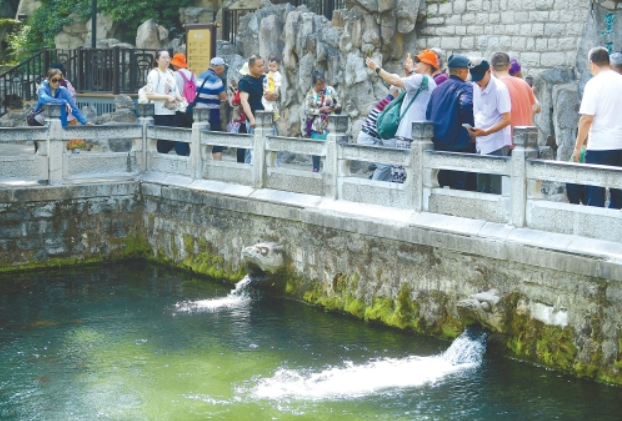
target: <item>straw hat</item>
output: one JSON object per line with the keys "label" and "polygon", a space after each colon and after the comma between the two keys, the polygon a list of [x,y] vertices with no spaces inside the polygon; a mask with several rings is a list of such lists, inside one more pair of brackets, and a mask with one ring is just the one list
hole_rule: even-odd
{"label": "straw hat", "polygon": [[170,63],[171,65],[176,66],[182,68],[187,68],[187,64],[186,57],[184,54],[180,53],[175,53]]}

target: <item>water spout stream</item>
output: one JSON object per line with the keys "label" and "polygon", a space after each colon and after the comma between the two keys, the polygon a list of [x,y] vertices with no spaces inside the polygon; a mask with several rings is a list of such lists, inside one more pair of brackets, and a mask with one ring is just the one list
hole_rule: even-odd
{"label": "water spout stream", "polygon": [[252,279],[248,274],[242,280],[235,284],[235,288],[225,297],[194,301],[177,303],[175,306],[176,311],[181,312],[197,312],[214,311],[223,308],[236,308],[244,306],[252,299],[247,292]]}
{"label": "water spout stream", "polygon": [[486,349],[486,334],[464,331],[446,351],[438,355],[425,357],[415,356],[400,359],[386,358],[376,360],[360,365],[349,362],[343,367],[332,367],[319,372],[300,371],[281,368],[270,378],[260,379],[252,393],[255,398],[280,400],[284,398],[318,400],[348,398],[358,397],[397,388],[415,387],[427,384],[432,384],[451,374],[478,367],[481,363]]}

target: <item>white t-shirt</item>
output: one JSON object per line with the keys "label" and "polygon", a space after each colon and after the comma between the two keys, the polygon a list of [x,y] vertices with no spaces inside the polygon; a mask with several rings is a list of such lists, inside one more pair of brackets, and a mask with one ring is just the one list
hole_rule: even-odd
{"label": "white t-shirt", "polygon": [[589,130],[587,150],[622,150],[622,75],[608,69],[601,71],[586,83],[579,113],[583,115],[594,116],[593,122]]}
{"label": "white t-shirt", "polygon": [[396,137],[403,137],[408,139],[412,139],[412,123],[416,121],[426,121],[426,109],[431,96],[431,92],[436,88],[436,84],[434,80],[431,76],[425,76],[428,80],[428,89],[421,91],[405,115],[403,114],[411,100],[418,90],[422,82],[424,75],[419,74],[415,74],[402,79],[406,93],[401,106],[400,113],[403,117],[401,119],[396,133]]}
{"label": "white t-shirt", "polygon": [[[162,72],[159,68],[155,68],[148,73],[147,83],[151,88],[151,92],[153,93],[169,95],[175,98],[175,92],[179,93],[173,72],[167,69],[167,72]],[[165,100],[154,100],[154,111],[155,115],[173,115],[177,112],[174,110],[170,110],[164,107]]]}
{"label": "white t-shirt", "polygon": [[[480,86],[473,82],[473,110],[475,127],[483,129],[487,129],[491,127],[501,120],[502,114],[511,112],[511,100],[509,92],[506,85],[494,77],[491,77],[489,83],[483,91]],[[478,154],[486,155],[512,144],[511,135],[511,127],[509,125],[501,130],[487,136],[481,136],[476,138],[476,149]]]}

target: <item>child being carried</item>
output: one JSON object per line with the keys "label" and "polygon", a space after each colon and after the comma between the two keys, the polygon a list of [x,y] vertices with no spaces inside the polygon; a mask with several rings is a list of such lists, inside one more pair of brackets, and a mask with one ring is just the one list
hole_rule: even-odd
{"label": "child being carried", "polygon": [[[269,71],[264,79],[263,88],[264,93],[266,92],[279,94],[280,92],[282,77],[279,71],[280,67],[280,59],[275,56],[271,56],[268,60],[268,67]],[[267,100],[264,95],[262,98],[262,102],[265,111],[269,111],[273,112],[273,119],[275,120],[279,118],[279,113],[277,100],[271,101]]]}

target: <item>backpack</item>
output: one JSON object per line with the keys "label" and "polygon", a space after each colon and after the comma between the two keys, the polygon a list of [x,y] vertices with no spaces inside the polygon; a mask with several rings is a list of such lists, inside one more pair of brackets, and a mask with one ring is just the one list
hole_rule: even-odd
{"label": "backpack", "polygon": [[188,80],[182,71],[178,71],[184,81],[184,86],[182,91],[182,95],[186,100],[189,104],[193,102],[197,94],[196,89],[197,88],[194,76],[194,74],[190,80]]}
{"label": "backpack", "polygon": [[390,139],[395,137],[400,121],[413,103],[421,91],[428,89],[428,77],[423,74],[423,79],[419,88],[408,105],[403,114],[400,114],[400,110],[406,93],[403,91],[385,107],[383,111],[377,116],[376,129],[381,139]]}

